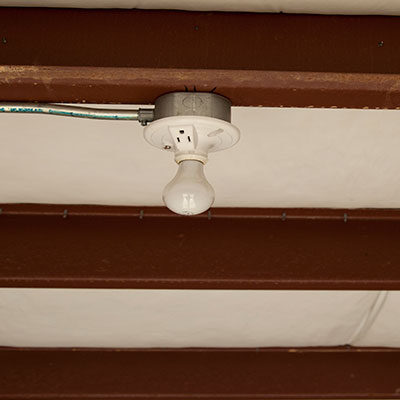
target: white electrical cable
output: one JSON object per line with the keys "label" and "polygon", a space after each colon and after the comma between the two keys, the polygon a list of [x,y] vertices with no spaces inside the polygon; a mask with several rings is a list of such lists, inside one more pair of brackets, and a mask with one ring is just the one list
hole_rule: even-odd
{"label": "white electrical cable", "polygon": [[148,122],[152,122],[154,113],[153,109],[138,109],[134,110],[108,109],[100,109],[75,106],[71,106],[52,104],[22,103],[0,103],[0,112],[9,113],[31,113],[53,115],[72,117],[83,118],[109,120],[123,120],[138,121],[144,125]]}

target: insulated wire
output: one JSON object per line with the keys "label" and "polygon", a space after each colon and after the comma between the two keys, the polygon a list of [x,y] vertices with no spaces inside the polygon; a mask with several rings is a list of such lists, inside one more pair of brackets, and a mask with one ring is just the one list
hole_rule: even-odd
{"label": "insulated wire", "polygon": [[144,124],[153,120],[153,109],[137,109],[133,110],[109,109],[100,109],[75,106],[71,106],[52,104],[26,103],[0,103],[0,112],[9,113],[29,113],[55,115],[62,116],[93,119],[108,120],[123,120],[138,121]]}

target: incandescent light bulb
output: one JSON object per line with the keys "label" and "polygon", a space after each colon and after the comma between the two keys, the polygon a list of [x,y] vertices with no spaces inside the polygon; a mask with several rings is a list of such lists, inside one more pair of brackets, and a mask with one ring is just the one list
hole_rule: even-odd
{"label": "incandescent light bulb", "polygon": [[190,215],[199,214],[209,209],[213,203],[215,195],[212,187],[206,179],[204,172],[204,166],[202,162],[195,160],[184,160],[179,163],[178,172],[171,182],[168,183],[163,192],[163,200],[166,206],[173,212],[184,215]]}

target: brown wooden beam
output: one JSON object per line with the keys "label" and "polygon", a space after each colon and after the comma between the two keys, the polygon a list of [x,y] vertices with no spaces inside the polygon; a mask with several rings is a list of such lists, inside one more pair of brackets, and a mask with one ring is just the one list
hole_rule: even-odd
{"label": "brown wooden beam", "polygon": [[0,8],[0,101],[82,102],[101,103],[153,103],[156,97],[168,91],[194,90],[205,91],[213,90],[230,98],[234,105],[253,106],[384,108],[400,108],[400,17],[368,16],[337,16],[165,11],[129,10],[98,10],[23,8]]}
{"label": "brown wooden beam", "polygon": [[193,217],[181,217],[159,208],[43,205],[3,205],[0,217],[0,287],[150,288],[163,289],[339,289],[400,290],[400,213],[396,210],[258,209],[213,209],[211,213]]}
{"label": "brown wooden beam", "polygon": [[139,400],[164,399],[219,399],[224,400],[247,399],[400,399],[400,349],[351,348],[235,349],[21,349],[2,348],[0,352],[0,399],[83,399],[135,399]]}

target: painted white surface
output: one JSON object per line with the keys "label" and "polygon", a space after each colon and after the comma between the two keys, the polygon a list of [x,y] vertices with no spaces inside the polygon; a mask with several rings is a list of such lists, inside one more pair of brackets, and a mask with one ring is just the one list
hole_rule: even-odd
{"label": "painted white surface", "polygon": [[400,291],[389,292],[384,306],[379,313],[375,321],[366,334],[357,342],[362,346],[377,346],[400,347]]}
{"label": "painted white surface", "polygon": [[[365,323],[366,317],[376,301],[379,292],[352,291],[277,291],[161,290],[35,289],[0,289],[0,346],[20,346],[133,347],[186,347],[199,346],[222,347],[303,346],[327,346],[353,344],[352,339]],[[382,313],[381,330],[362,343],[368,345],[386,345],[387,339],[393,338],[398,330],[400,318],[394,318],[395,310],[389,305],[386,317]],[[398,295],[393,297],[399,306],[400,299]],[[384,318],[389,318],[392,322],[388,325]]]}
{"label": "painted white surface", "polygon": [[[236,146],[228,150],[211,154],[205,172],[216,193],[215,207],[331,207],[336,208],[379,207],[400,208],[400,112],[385,110],[294,109],[272,108],[239,108],[233,108],[233,123],[241,129],[241,139]],[[161,191],[175,174],[177,167],[173,160],[173,155],[150,146],[143,138],[142,128],[137,122],[117,121],[98,121],[39,115],[0,114],[0,202],[75,203],[122,205],[161,205]]]}
{"label": "painted white surface", "polygon": [[400,15],[400,3],[396,0],[299,0],[2,0],[1,6],[32,6],[93,8],[132,8],[155,9],[174,9],[208,11],[208,10],[225,11],[273,12],[298,13],[335,14],[375,14]]}

